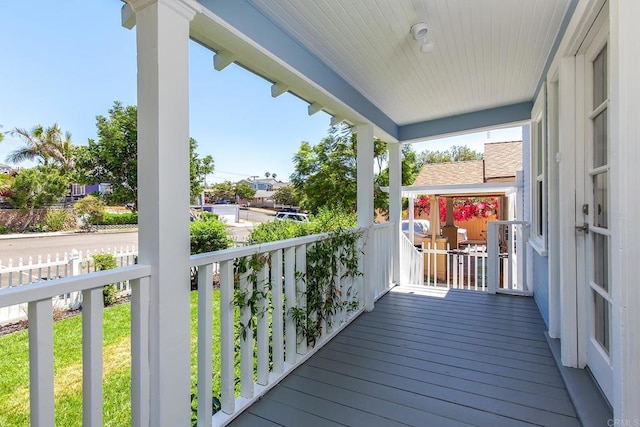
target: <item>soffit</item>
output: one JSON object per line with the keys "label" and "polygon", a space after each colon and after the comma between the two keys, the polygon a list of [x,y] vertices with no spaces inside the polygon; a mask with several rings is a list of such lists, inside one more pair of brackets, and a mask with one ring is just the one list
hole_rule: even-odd
{"label": "soffit", "polygon": [[[570,0],[529,0],[525,1],[503,0],[325,0],[303,1],[277,0],[248,0],[252,5],[306,49],[331,68],[398,125],[420,122],[527,101],[533,98]],[[432,54],[423,54],[409,33],[410,26],[418,22],[426,22],[429,28],[427,39],[436,45]]]}

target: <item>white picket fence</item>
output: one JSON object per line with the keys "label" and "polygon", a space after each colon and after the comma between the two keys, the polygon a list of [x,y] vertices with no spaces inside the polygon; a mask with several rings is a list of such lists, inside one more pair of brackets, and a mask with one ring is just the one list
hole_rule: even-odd
{"label": "white picket fence", "polygon": [[439,249],[429,243],[421,248],[425,259],[424,263],[425,285],[430,286],[437,286],[457,289],[461,289],[487,291],[487,261],[488,255],[486,250],[486,246],[480,245],[470,246],[463,250],[451,250],[449,243],[445,249]]}
{"label": "white picket fence", "polygon": [[431,244],[423,245],[425,285],[430,286],[472,290],[493,293],[505,293],[523,295],[533,295],[526,282],[526,260],[524,249],[528,240],[528,231],[529,223],[525,221],[488,221],[487,245],[470,246],[463,250],[453,249],[447,244],[446,248],[439,249]]}
{"label": "white picket fence", "polygon": [[[16,261],[9,259],[5,262],[0,259],[0,289],[25,286],[46,281],[89,273],[97,271],[93,259],[93,255],[101,253],[108,253],[113,255],[119,268],[136,264],[137,252],[136,247],[128,247],[112,248],[84,252],[73,250],[69,253],[51,255],[34,257],[30,257],[26,259],[20,258]],[[27,317],[27,304],[22,304],[0,308],[0,325],[24,319]],[[57,296],[53,301],[54,308],[58,310],[78,309],[82,300],[81,292],[69,292]],[[126,295],[130,293],[130,286],[129,281],[115,283],[119,295]]]}

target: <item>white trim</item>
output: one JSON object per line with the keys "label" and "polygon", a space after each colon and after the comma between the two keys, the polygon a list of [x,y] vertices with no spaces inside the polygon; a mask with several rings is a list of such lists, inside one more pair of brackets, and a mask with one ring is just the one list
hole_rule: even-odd
{"label": "white trim", "polygon": [[[542,257],[547,255],[548,204],[547,197],[547,152],[548,152],[546,131],[547,127],[546,112],[546,84],[543,84],[533,107],[531,117],[530,172],[531,227],[530,244]],[[541,170],[538,169],[538,163],[541,163]]]}
{"label": "white trim", "polygon": [[[488,182],[490,183],[467,184],[437,185],[413,186],[402,186],[402,197],[414,197],[420,195],[444,195],[467,194],[503,194],[507,195],[517,192],[517,183],[513,182]],[[384,186],[381,190],[388,192],[390,188]]]}
{"label": "white trim", "polygon": [[575,178],[576,126],[575,128],[576,112],[575,56],[563,57],[559,65],[559,155],[559,225],[560,291],[560,312],[561,324],[560,335],[562,343],[561,348],[561,357],[563,365],[578,368],[577,309],[576,244],[575,219],[576,201]]}
{"label": "white trim", "polygon": [[611,339],[614,384],[612,404],[615,419],[640,421],[640,365],[638,361],[640,356],[640,289],[637,285],[637,238],[640,234],[640,223],[637,218],[640,201],[638,197],[638,183],[640,179],[640,169],[637,162],[640,157],[640,88],[637,81],[640,71],[640,58],[636,44],[640,37],[640,27],[637,20],[640,15],[640,1],[610,0],[610,42],[609,46],[610,106],[610,139],[613,143],[610,151],[612,171],[610,180],[617,190],[612,193],[611,237],[612,259],[612,282],[617,285],[612,291],[613,304],[612,317],[613,332]]}
{"label": "white trim", "polygon": [[559,82],[558,69],[547,82],[547,122],[548,150],[547,159],[548,171],[547,178],[548,200],[548,217],[552,220],[548,221],[548,253],[550,254],[548,262],[548,333],[551,338],[559,338],[561,334],[560,281],[560,260],[559,256],[560,238],[560,231],[559,166]]}
{"label": "white trim", "polygon": [[393,283],[400,284],[400,246],[401,224],[402,196],[401,197],[402,175],[401,150],[401,144],[389,143],[387,145],[389,156],[389,221],[395,224],[392,257],[393,255],[393,272],[392,277]]}

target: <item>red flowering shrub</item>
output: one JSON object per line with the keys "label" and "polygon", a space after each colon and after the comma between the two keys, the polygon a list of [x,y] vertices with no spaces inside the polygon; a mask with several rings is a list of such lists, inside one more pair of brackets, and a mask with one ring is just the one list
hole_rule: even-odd
{"label": "red flowering shrub", "polygon": [[[498,198],[494,197],[488,198],[454,198],[453,209],[454,220],[459,221],[465,221],[476,217],[485,218],[498,213],[499,203]],[[414,205],[414,209],[416,216],[424,213],[430,216],[430,196],[420,196],[416,201]],[[446,221],[446,198],[440,196],[439,203],[439,211],[441,223]]]}

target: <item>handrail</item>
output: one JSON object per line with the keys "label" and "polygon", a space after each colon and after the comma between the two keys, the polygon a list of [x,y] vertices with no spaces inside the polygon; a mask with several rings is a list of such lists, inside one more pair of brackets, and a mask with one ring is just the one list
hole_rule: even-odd
{"label": "handrail", "polygon": [[[221,262],[229,259],[245,257],[261,253],[284,249],[288,247],[312,243],[329,237],[331,233],[322,233],[271,242],[256,244],[248,246],[226,249],[218,251],[192,255],[190,258],[192,267]],[[360,228],[347,229],[346,231],[357,233],[369,229],[366,227],[358,227]]]}
{"label": "handrail", "polygon": [[110,283],[139,279],[151,275],[151,267],[146,265],[132,265],[130,266],[64,278],[56,279],[50,281],[34,283],[27,286],[13,287],[0,289],[0,308],[34,301],[38,301],[52,298],[63,293],[88,290],[104,286]]}

